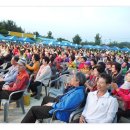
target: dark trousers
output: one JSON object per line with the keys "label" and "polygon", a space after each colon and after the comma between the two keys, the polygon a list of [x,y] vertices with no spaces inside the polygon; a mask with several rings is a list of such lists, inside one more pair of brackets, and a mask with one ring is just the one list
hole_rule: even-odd
{"label": "dark trousers", "polygon": [[0,91],[2,91],[2,88],[5,83],[5,81],[1,81],[0,84]]}
{"label": "dark trousers", "polygon": [[53,108],[50,106],[43,106],[43,105],[48,103],[49,102],[55,102],[58,100],[55,98],[46,96],[46,97],[43,98],[43,102],[42,100],[41,106],[35,106],[31,107],[31,108],[21,122],[22,123],[35,123],[37,119],[45,119],[53,116],[50,114],[49,115],[49,111]]}
{"label": "dark trousers", "polygon": [[35,82],[32,82],[29,87],[29,88],[33,93],[37,93],[37,86],[38,86],[42,83],[38,81]]}
{"label": "dark trousers", "polygon": [[130,109],[129,109],[125,111],[119,108],[117,114],[117,121],[118,123],[121,117],[126,117],[126,118],[130,117]]}

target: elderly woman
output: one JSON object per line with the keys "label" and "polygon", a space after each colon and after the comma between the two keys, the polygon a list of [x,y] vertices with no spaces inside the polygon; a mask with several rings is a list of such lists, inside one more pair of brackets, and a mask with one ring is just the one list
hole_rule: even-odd
{"label": "elderly woman", "polygon": [[35,82],[31,82],[29,88],[32,92],[31,97],[33,97],[37,95],[37,88],[41,83],[45,85],[47,85],[48,84],[52,74],[51,69],[49,65],[50,59],[49,58],[45,56],[43,59],[43,63],[38,72],[34,81]]}
{"label": "elderly woman", "polygon": [[[73,86],[75,87],[63,95],[58,98],[50,97],[46,96],[43,100],[41,106],[35,106],[31,107],[31,108],[22,121],[22,123],[36,123],[34,122],[38,119],[43,119],[47,118],[52,117],[53,112],[56,110],[60,109],[64,110],[73,109],[80,105],[84,100],[85,96],[85,90],[84,83],[86,82],[86,78],[84,74],[80,72],[77,72],[73,77],[70,82],[71,86]],[[71,113],[71,111],[61,111],[56,113],[56,119],[67,122],[69,121],[69,117]]]}

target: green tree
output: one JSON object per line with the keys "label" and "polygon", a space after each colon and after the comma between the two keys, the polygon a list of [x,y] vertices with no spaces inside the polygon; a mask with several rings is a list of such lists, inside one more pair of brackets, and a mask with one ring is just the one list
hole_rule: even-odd
{"label": "green tree", "polygon": [[57,38],[57,41],[61,42],[64,41],[69,41],[69,42],[71,41],[64,39],[66,38]]}
{"label": "green tree", "polygon": [[77,33],[77,36],[76,34],[74,38],[72,38],[73,42],[73,43],[80,44],[81,44],[82,39],[81,38]]}
{"label": "green tree", "polygon": [[97,45],[101,45],[101,36],[98,34],[100,33],[96,34],[95,39],[95,44]]}
{"label": "green tree", "polygon": [[[0,28],[1,32],[4,32],[3,35],[6,31],[10,31],[21,32],[23,33],[24,32],[22,28],[18,26],[17,26],[15,22],[11,20],[6,20],[8,21],[1,21],[0,24]],[[5,31],[3,31],[3,30],[4,30]]]}
{"label": "green tree", "polygon": [[2,34],[5,36],[7,36],[8,35],[8,31],[5,29],[1,29],[0,32]]}
{"label": "green tree", "polygon": [[32,33],[37,36],[36,37],[40,36],[39,35],[39,33],[37,31]]}
{"label": "green tree", "polygon": [[53,38],[52,33],[50,30],[47,34],[47,37],[45,38],[51,38],[52,39]]}

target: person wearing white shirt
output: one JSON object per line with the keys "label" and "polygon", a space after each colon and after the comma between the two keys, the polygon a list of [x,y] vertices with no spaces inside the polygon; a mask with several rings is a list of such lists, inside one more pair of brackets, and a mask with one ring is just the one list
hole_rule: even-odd
{"label": "person wearing white shirt", "polygon": [[118,110],[118,103],[117,99],[111,96],[107,90],[110,85],[112,80],[110,76],[107,74],[101,74],[97,82],[97,91],[91,92],[89,92],[86,102],[86,104],[82,113],[79,119],[78,119],[73,122],[88,123],[112,123],[116,115],[116,113]]}

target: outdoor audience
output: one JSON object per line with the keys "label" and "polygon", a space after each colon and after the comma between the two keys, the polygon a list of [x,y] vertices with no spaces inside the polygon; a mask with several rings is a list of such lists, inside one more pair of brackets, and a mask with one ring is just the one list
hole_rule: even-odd
{"label": "outdoor audience", "polygon": [[[85,107],[80,118],[76,122],[92,122],[96,123],[100,122],[102,123],[109,122],[113,122],[115,116],[117,115],[118,123],[122,117],[130,118],[130,109],[129,104],[130,100],[129,96],[130,86],[130,79],[129,81],[130,74],[129,70],[130,66],[130,54],[125,52],[120,53],[117,51],[100,50],[90,49],[76,49],[68,47],[63,48],[61,47],[57,47],[37,45],[25,44],[25,45],[10,43],[11,44],[6,44],[2,43],[4,44],[0,44],[0,99],[7,99],[11,93],[15,91],[24,89],[28,80],[29,80],[29,75],[33,74],[33,78],[31,81],[28,90],[32,98],[37,95],[39,85],[47,86],[49,83],[49,81],[55,79],[64,74],[76,75],[72,79],[70,84],[65,88],[68,88],[63,91],[64,95],[58,98],[46,97],[43,99],[42,106],[32,107],[28,113],[25,117],[22,122],[27,122],[34,123],[37,119],[41,119],[51,117],[54,110],[61,108],[61,104],[64,109],[70,108],[70,109],[74,108],[81,103],[84,99],[84,93],[88,95]],[[70,113],[62,112],[64,113],[57,112],[56,118],[63,121],[68,122],[71,111]],[[111,95],[115,96],[114,99]],[[81,87],[83,89],[77,89]],[[82,96],[78,96],[81,94],[82,92]],[[96,104],[96,100],[99,102]],[[117,107],[119,102],[119,108]],[[80,75],[78,78],[77,74]],[[112,78],[112,83],[110,82]],[[123,104],[123,107],[120,105]],[[56,83],[53,87],[55,87]],[[105,101],[108,100],[108,102]]]}

